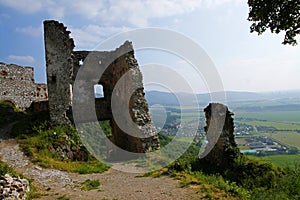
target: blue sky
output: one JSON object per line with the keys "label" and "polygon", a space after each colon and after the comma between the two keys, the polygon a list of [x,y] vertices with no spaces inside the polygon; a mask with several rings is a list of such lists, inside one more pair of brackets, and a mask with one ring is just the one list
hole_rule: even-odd
{"label": "blue sky", "polygon": [[[285,35],[266,33],[260,36],[249,32],[250,24],[247,20],[248,9],[246,1],[236,0],[191,0],[187,1],[155,0],[107,0],[103,1],[95,0],[76,1],[68,0],[46,0],[42,1],[34,0],[0,0],[0,62],[12,63],[34,67],[36,82],[46,82],[43,33],[42,22],[46,19],[54,19],[64,23],[72,33],[77,50],[81,49],[92,50],[102,41],[118,33],[136,28],[153,27],[164,28],[178,32],[192,39],[202,47],[214,62],[223,82],[225,90],[244,91],[271,91],[300,89],[300,57],[300,46],[285,46],[281,44]],[[197,92],[205,92],[205,80],[194,76],[184,62],[163,53],[135,52],[141,66],[150,62],[158,63],[171,66],[183,75],[184,79],[189,79]],[[186,90],[171,81],[180,92]],[[152,79],[145,74],[145,80]]]}

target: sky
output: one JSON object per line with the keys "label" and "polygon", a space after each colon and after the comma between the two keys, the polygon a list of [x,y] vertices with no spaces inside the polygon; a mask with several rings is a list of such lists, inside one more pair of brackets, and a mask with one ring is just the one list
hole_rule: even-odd
{"label": "sky", "polygon": [[[285,34],[273,34],[267,32],[259,36],[255,33],[250,33],[250,28],[251,23],[247,21],[248,9],[247,0],[191,0],[187,1],[173,0],[92,0],[79,1],[75,0],[0,0],[0,62],[11,63],[35,68],[35,82],[46,82],[45,55],[42,22],[47,19],[53,19],[64,23],[70,31],[76,45],[75,50],[93,50],[102,42],[118,34],[138,28],[154,27],[172,31],[181,34],[190,39],[202,48],[213,62],[226,91],[251,91],[255,92],[270,91],[295,90],[300,89],[300,46],[291,46],[281,45]],[[207,92],[210,88],[205,76],[194,72],[192,66],[185,60],[177,56],[164,51],[143,49],[135,52],[136,57],[143,73],[145,87],[149,90],[153,89],[162,90],[160,86],[181,92],[186,92],[185,84],[179,84],[179,81],[186,81],[193,89],[197,93]],[[168,81],[162,81],[155,86],[154,82],[158,82],[163,79]],[[182,79],[173,79],[179,74]],[[174,77],[170,71],[178,73]]]}

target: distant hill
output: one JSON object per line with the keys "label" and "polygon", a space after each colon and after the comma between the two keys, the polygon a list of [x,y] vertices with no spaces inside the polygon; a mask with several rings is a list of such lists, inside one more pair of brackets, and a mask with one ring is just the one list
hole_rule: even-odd
{"label": "distant hill", "polygon": [[[259,110],[279,110],[277,111],[286,110],[300,110],[300,90],[294,90],[296,91],[268,92],[257,93],[255,92],[243,92],[229,91],[225,92],[226,97],[226,101],[221,101],[232,107],[241,110],[254,110],[252,111]],[[164,105],[170,106],[189,105],[194,105],[196,100],[200,106],[206,106],[212,101],[211,97],[215,95],[220,97],[221,93],[210,93],[200,94],[178,93],[172,93],[157,91],[146,91],[146,97],[149,105],[159,104]]]}

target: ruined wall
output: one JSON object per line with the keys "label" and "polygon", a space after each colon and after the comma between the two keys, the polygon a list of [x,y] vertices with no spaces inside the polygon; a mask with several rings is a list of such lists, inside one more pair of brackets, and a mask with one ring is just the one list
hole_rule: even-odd
{"label": "ruined wall", "polygon": [[0,63],[0,101],[9,101],[13,103],[18,107],[23,110],[29,107],[32,102],[36,99],[36,89],[34,81],[34,72],[32,67],[22,67],[17,65],[11,64]]}
{"label": "ruined wall", "polygon": [[37,84],[36,82],[35,87],[36,93],[35,91],[36,96],[35,101],[47,101],[48,99],[48,89],[46,84],[38,83]]}
{"label": "ruined wall", "polygon": [[70,79],[72,78],[73,62],[73,52],[74,44],[73,40],[69,36],[70,31],[67,31],[63,24],[56,21],[51,20],[49,21],[44,21],[44,37],[46,57],[46,61],[47,83],[49,95],[49,107],[51,120],[55,123],[60,124],[66,124],[70,125],[71,123],[69,116],[69,112],[71,105],[71,96]]}
{"label": "ruined wall", "polygon": [[[76,109],[81,109],[79,113],[87,113],[87,114],[76,116],[77,111],[73,116],[81,122],[88,122],[93,119],[91,114],[94,110],[88,105],[95,104],[96,112],[98,120],[110,120],[112,128],[112,141],[118,146],[125,150],[132,152],[146,152],[150,150],[159,148],[159,143],[156,131],[149,114],[148,107],[143,89],[142,76],[135,58],[132,44],[128,41],[115,50],[111,51],[73,51],[74,45],[73,40],[69,37],[69,33],[63,25],[55,21],[44,21],[47,74],[47,78],[49,94],[49,106],[50,116],[53,122],[67,125],[72,122],[72,116],[67,114],[70,113],[72,104],[76,103]],[[136,128],[130,131],[130,135],[119,124],[112,112],[112,107],[117,109],[118,115],[124,122],[125,126],[129,126],[130,122],[134,122]],[[81,91],[81,97],[78,99],[72,97],[72,91],[77,73],[81,68],[84,72],[85,76],[81,78],[77,78],[76,82]],[[97,83],[103,85],[104,98],[99,99],[95,99],[94,87]],[[116,97],[117,105],[112,105],[112,101],[113,91]],[[80,68],[85,65],[91,65],[95,67],[96,72],[86,67]],[[120,80],[125,82],[116,87]],[[100,77],[95,76],[97,73],[103,75]],[[86,104],[91,99],[94,101]]]}
{"label": "ruined wall", "polygon": [[[225,168],[233,164],[235,158],[239,157],[239,149],[238,149],[234,139],[234,132],[233,113],[228,110],[227,106],[219,103],[210,103],[204,110],[206,118],[206,122],[207,126],[205,128],[206,135],[208,144],[215,144],[211,150],[208,145],[209,153],[202,159],[206,162],[216,166],[220,166]],[[219,136],[218,130],[221,130],[221,134]],[[225,121],[223,120],[225,116]]]}

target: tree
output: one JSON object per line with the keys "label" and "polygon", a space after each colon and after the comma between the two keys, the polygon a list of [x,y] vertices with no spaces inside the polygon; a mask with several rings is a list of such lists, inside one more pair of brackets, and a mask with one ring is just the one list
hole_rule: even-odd
{"label": "tree", "polygon": [[281,32],[285,32],[285,37],[282,43],[284,44],[297,45],[297,41],[296,41],[295,37],[300,34],[300,0],[248,0],[249,9],[249,13],[248,20],[254,23],[250,26],[250,32],[256,32],[260,35],[268,29],[273,33],[277,34]]}

